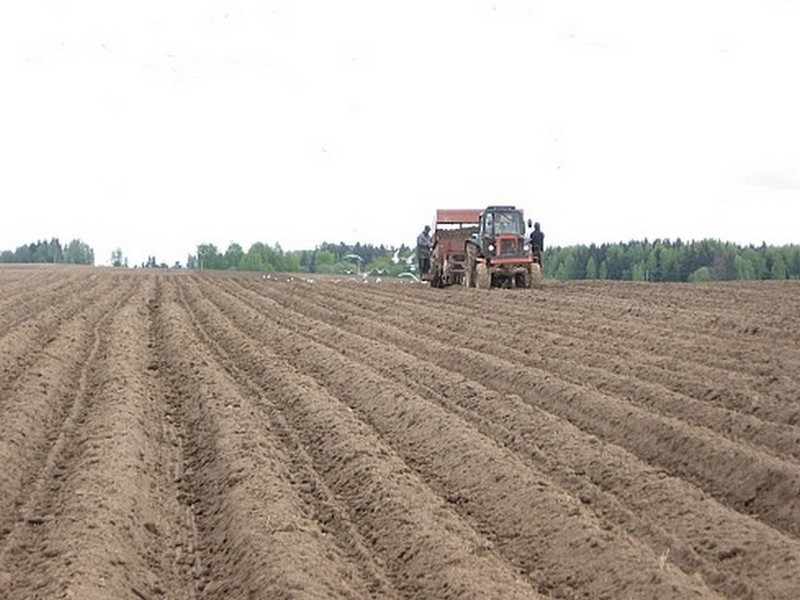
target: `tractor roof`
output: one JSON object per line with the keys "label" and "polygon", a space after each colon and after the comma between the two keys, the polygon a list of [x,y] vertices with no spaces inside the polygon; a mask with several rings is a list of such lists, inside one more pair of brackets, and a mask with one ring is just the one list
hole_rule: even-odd
{"label": "tractor roof", "polygon": [[513,211],[518,210],[512,205],[494,205],[493,206],[489,206],[482,212],[508,211]]}

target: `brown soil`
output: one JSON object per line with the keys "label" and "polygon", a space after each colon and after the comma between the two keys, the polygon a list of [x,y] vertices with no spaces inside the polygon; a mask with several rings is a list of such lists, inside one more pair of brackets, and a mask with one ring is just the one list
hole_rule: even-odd
{"label": "brown soil", "polygon": [[291,598],[799,598],[800,590],[800,281],[671,285],[608,283],[547,283],[535,290],[438,289],[398,282],[101,269],[16,267],[0,269],[0,598],[146,599]]}

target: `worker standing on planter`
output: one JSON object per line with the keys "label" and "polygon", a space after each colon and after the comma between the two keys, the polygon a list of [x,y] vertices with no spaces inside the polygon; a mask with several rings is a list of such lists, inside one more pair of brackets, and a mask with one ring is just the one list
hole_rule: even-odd
{"label": "worker standing on planter", "polygon": [[431,247],[430,228],[427,224],[417,238],[417,248],[416,248],[418,263],[420,274],[428,273],[430,267]]}

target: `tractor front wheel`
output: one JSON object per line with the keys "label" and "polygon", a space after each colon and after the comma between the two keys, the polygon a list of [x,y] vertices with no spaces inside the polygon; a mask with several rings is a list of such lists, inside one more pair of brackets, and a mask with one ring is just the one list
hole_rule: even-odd
{"label": "tractor front wheel", "polygon": [[491,274],[488,267],[485,263],[478,263],[475,268],[475,284],[478,289],[489,289],[491,286]]}

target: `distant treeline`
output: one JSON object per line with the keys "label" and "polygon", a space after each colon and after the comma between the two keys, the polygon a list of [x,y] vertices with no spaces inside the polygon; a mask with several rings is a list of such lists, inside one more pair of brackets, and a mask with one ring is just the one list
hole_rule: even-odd
{"label": "distant treeline", "polygon": [[79,239],[73,240],[67,244],[62,246],[56,237],[48,241],[39,241],[18,247],[15,251],[5,250],[0,253],[0,263],[60,263],[94,265],[94,250]]}
{"label": "distant treeline", "polygon": [[398,248],[357,243],[351,246],[342,242],[335,244],[324,242],[314,250],[284,251],[278,243],[274,246],[260,242],[252,244],[246,252],[240,244],[232,242],[223,253],[213,244],[202,244],[198,246],[196,256],[190,256],[187,264],[188,268],[272,272],[301,272],[330,274],[339,273],[369,273],[385,275],[396,275],[409,269],[408,261],[412,255],[412,250],[404,245]]}
{"label": "distant treeline", "polygon": [[769,246],[765,245],[744,247],[730,243],[713,240],[684,242],[679,239],[674,241],[657,239],[653,241],[634,241],[623,243],[584,246],[555,247],[545,251],[544,264],[546,276],[557,280],[600,279],[665,282],[735,280],[800,279],[800,245]]}
{"label": "distant treeline", "polygon": [[[566,280],[597,279],[668,282],[732,280],[800,279],[800,245],[769,246],[765,244],[744,246],[713,240],[683,242],[657,239],[622,243],[547,248],[544,258],[545,276],[550,279]],[[333,243],[324,242],[314,250],[284,251],[280,246],[257,242],[246,251],[237,243],[231,243],[223,253],[213,244],[202,244],[197,247],[197,253],[188,257],[186,266],[191,269],[208,269],[269,272],[346,273],[366,273],[395,276],[414,268],[414,249],[404,245],[397,248],[382,245]],[[56,237],[48,241],[41,241],[0,252],[0,263],[64,263],[93,265],[95,258],[93,249],[77,238],[63,246]],[[120,266],[127,264],[119,248],[112,254],[113,264]],[[147,266],[156,266],[154,257],[149,257]]]}
{"label": "distant treeline", "polygon": [[[743,246],[714,240],[683,242],[657,239],[624,243],[554,247],[547,250],[544,257],[545,277],[558,280],[599,279],[665,282],[728,280],[800,279],[800,246]],[[404,245],[399,248],[361,244],[325,243],[313,250],[283,251],[279,245],[272,246],[262,243],[253,244],[246,253],[239,244],[233,243],[222,253],[212,244],[199,245],[196,257],[190,257],[188,266],[192,268],[274,272],[343,273],[360,272],[394,276],[414,268],[414,250]]]}

